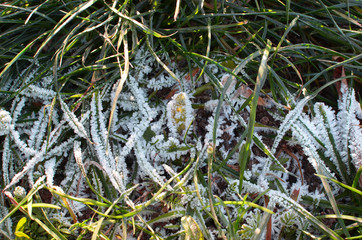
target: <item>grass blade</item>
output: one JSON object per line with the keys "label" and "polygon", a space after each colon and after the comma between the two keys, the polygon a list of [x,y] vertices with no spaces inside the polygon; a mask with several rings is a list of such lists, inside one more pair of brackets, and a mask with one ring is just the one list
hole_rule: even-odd
{"label": "grass blade", "polygon": [[246,168],[251,149],[250,148],[253,137],[257,105],[260,92],[265,82],[267,75],[268,71],[267,62],[271,47],[271,42],[268,40],[266,47],[264,51],[263,55],[259,69],[255,87],[253,94],[253,99],[251,105],[249,121],[247,129],[248,129],[248,133],[246,137],[246,141],[241,150],[239,156],[240,173],[239,182],[239,194],[242,190],[243,181],[244,177],[244,172]]}

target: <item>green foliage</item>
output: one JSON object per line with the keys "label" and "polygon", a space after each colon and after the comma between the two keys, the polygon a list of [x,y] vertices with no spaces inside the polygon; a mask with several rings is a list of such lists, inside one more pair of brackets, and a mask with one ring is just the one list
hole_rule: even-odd
{"label": "green foliage", "polygon": [[183,227],[185,230],[185,240],[189,240],[193,239],[198,240],[203,240],[204,238],[201,230],[196,221],[190,216],[185,216],[181,218],[181,223]]}
{"label": "green foliage", "polygon": [[[359,1],[312,0],[298,1],[181,1],[151,0],[101,1],[97,0],[31,1],[12,0],[0,3],[0,108],[1,180],[0,234],[9,239],[125,239],[145,236],[152,239],[240,239],[250,239],[267,234],[280,239],[314,236],[338,239],[360,236],[361,219],[347,205],[361,211],[360,161],[361,137],[357,109],[361,103],[356,101],[352,88],[359,89],[361,85],[361,9]],[[333,113],[340,88],[334,86],[342,81],[350,87],[337,114]],[[322,182],[316,187],[312,186],[314,172],[306,171],[311,163]],[[293,146],[283,152],[281,145],[291,141],[304,149],[301,153]],[[265,115],[272,124],[262,123],[258,113]],[[319,216],[320,211],[333,210],[334,214]],[[336,218],[336,225],[327,225],[325,220]],[[266,226],[271,219],[272,231]]]}

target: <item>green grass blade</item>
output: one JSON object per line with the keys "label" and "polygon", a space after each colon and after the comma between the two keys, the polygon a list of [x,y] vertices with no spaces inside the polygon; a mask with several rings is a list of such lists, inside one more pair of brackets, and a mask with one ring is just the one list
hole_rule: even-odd
{"label": "green grass blade", "polygon": [[360,177],[362,173],[362,165],[357,171],[356,176],[354,178],[352,185],[353,188],[356,188],[359,181]]}
{"label": "green grass blade", "polygon": [[272,42],[268,41],[265,49],[263,55],[259,69],[255,87],[253,94],[253,101],[252,99],[250,114],[248,128],[247,126],[248,132],[245,144],[243,145],[239,155],[240,172],[239,185],[239,192],[241,193],[242,189],[244,174],[248,160],[251,151],[250,146],[253,138],[255,121],[257,105],[260,92],[265,82],[267,75],[268,71],[267,62],[271,47],[271,43]]}
{"label": "green grass blade", "polygon": [[49,35],[47,38],[38,49],[34,56],[34,58],[38,58],[37,57],[45,46],[47,44],[48,44],[51,39],[59,32],[72,20],[78,15],[82,12],[86,10],[96,2],[98,1],[96,0],[90,0],[78,6],[64,16],[49,34]]}
{"label": "green grass blade", "polygon": [[339,185],[344,188],[349,190],[357,194],[362,196],[362,191],[357,189],[356,187],[350,186],[347,185],[343,183],[338,181],[338,180],[331,178],[321,175],[316,175],[319,176],[321,178],[330,180],[331,181]]}
{"label": "green grass blade", "polygon": [[[98,234],[102,225],[102,224],[105,219],[105,217],[101,217],[97,222],[97,224],[93,232],[93,234],[91,239],[93,240],[97,240],[99,238],[99,234]],[[123,198],[124,198],[124,197],[123,193],[117,200],[113,202],[111,206],[109,206],[109,208],[105,211],[105,215],[109,214],[118,202]]]}
{"label": "green grass blade", "polygon": [[311,224],[322,231],[327,234],[330,238],[336,240],[334,239],[342,240],[343,238],[336,233],[336,232],[332,230],[320,221],[314,216],[309,212],[302,206],[294,201],[288,197],[286,197],[282,196],[283,201],[284,201],[289,204],[289,205],[292,209],[296,211],[296,213],[302,217],[302,218],[306,218]]}
{"label": "green grass blade", "polygon": [[362,218],[348,215],[342,215],[338,216],[334,214],[329,214],[327,215],[321,215],[316,217],[318,218],[323,219],[327,218],[325,219],[332,219],[337,218],[339,217],[343,219],[352,221],[360,223],[362,223]]}
{"label": "green grass blade", "polygon": [[6,64],[6,67],[2,70],[0,74],[0,78],[2,78],[5,72],[18,60],[33,46],[35,42],[42,38],[43,36],[47,34],[48,33],[44,33],[38,37],[34,40],[32,41],[16,55],[10,62]]}
{"label": "green grass blade", "polygon": [[1,4],[0,3],[0,7],[5,8],[11,8],[19,10],[26,12],[30,12],[29,16],[25,22],[24,23],[24,24],[28,24],[27,23],[32,15],[35,14],[40,16],[51,22],[56,24],[56,21],[46,15],[41,13],[42,12],[37,11],[42,5],[49,1],[50,0],[48,0],[38,6],[32,10],[28,8],[23,8],[15,5]]}
{"label": "green grass blade", "polygon": [[[325,190],[330,202],[333,209],[333,210],[338,217],[338,221],[342,228],[345,235],[345,236],[350,237],[350,235],[348,231],[342,218],[341,219],[341,214],[339,210],[338,206],[335,199],[330,186],[328,182],[327,182],[325,178],[321,177],[321,180]],[[323,173],[321,168],[318,165],[318,172]]]}

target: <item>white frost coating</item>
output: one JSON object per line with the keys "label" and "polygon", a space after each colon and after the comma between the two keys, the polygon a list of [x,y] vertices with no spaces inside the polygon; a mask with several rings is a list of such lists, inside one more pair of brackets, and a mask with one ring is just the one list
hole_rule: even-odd
{"label": "white frost coating", "polygon": [[74,157],[78,166],[80,169],[84,177],[86,176],[86,173],[85,168],[83,163],[82,158],[81,143],[78,141],[74,141]]}
{"label": "white frost coating", "polygon": [[335,176],[320,158],[318,154],[317,150],[313,143],[311,141],[309,135],[309,133],[305,131],[304,127],[297,124],[292,125],[293,135],[298,141],[302,146],[305,154],[309,157],[308,159],[309,161],[315,169],[318,174],[326,175],[333,178]]}
{"label": "white frost coating", "polygon": [[345,91],[340,90],[345,93],[342,96],[342,97],[338,103],[339,111],[337,115],[337,118],[340,123],[343,123],[339,130],[340,134],[341,147],[340,151],[342,159],[348,159],[348,144],[349,132],[351,128],[352,123],[352,119],[356,118],[355,117],[354,112],[355,108],[353,106],[353,102],[355,98],[353,89],[350,93],[346,88]]}
{"label": "white frost coating", "polygon": [[[153,182],[154,181],[161,186],[163,186],[165,182],[165,181],[164,177],[160,176],[158,171],[157,171],[155,167],[152,166],[148,160],[145,155],[145,153],[142,147],[139,143],[136,143],[135,148],[137,159],[140,168],[144,176],[144,177],[148,176],[152,178]],[[167,189],[172,190],[171,185],[170,187],[168,184]]]}
{"label": "white frost coating", "polygon": [[61,107],[64,113],[64,117],[69,124],[69,126],[73,129],[76,134],[83,138],[88,139],[87,133],[84,126],[83,125],[77,118],[74,113],[70,111],[68,107],[64,102],[62,99],[59,99]]}
{"label": "white frost coating", "polygon": [[117,179],[114,177],[113,170],[116,169],[115,162],[109,143],[108,148],[108,154],[106,154],[106,135],[107,131],[105,125],[105,119],[102,110],[101,99],[93,95],[91,103],[91,133],[92,139],[94,143],[93,145],[95,149],[100,163],[103,168],[109,177],[112,184],[121,194],[125,189],[125,184],[122,182],[118,182],[119,178],[117,176]]}
{"label": "white frost coating", "polygon": [[357,101],[355,105],[356,105],[356,111],[355,109],[357,117],[360,119],[362,119],[362,110],[361,106]]}
{"label": "white frost coating", "polygon": [[349,147],[351,152],[352,161],[357,169],[359,169],[362,165],[362,135],[361,128],[356,126],[351,129],[351,133],[352,131],[353,133],[350,138],[350,143]]}
{"label": "white frost coating", "polygon": [[348,175],[350,171],[348,162],[350,157],[357,170],[362,164],[362,134],[360,124],[357,118],[357,109],[359,109],[359,104],[355,99],[354,90],[344,89],[342,97],[338,102],[339,111],[337,115],[335,113],[331,108],[322,103],[316,103],[314,106],[315,115],[311,121],[306,114],[301,114],[298,118],[292,125],[292,129],[293,135],[303,147],[311,162],[314,167],[321,166],[326,170],[324,163],[320,158],[317,151],[321,146],[324,151],[324,156],[329,159],[337,167],[338,171],[342,172],[346,169]]}
{"label": "white frost coating", "polygon": [[46,180],[48,188],[53,186],[53,181],[55,173],[56,162],[56,158],[52,158],[46,162],[44,166],[45,168]]}
{"label": "white frost coating", "polygon": [[[129,127],[133,132],[131,136],[133,136],[132,142],[128,141],[131,146],[133,145],[138,164],[141,170],[141,177],[151,177],[154,182],[158,183],[161,187],[165,182],[165,178],[161,176],[161,170],[156,168],[156,166],[152,166],[150,162],[150,158],[146,157],[150,155],[147,152],[148,146],[146,142],[143,137],[143,135],[150,123],[155,117],[157,113],[155,110],[151,109],[146,100],[144,91],[137,86],[134,78],[133,81],[130,81],[130,88],[135,97],[139,110],[137,119],[141,119],[137,121],[136,120],[134,125]],[[168,189],[172,190],[171,186],[167,186]]]}
{"label": "white frost coating", "polygon": [[30,98],[37,99],[41,99],[45,101],[50,101],[56,96],[56,92],[52,90],[36,86],[32,84],[25,89],[20,93]]}
{"label": "white frost coating", "polygon": [[4,184],[5,185],[9,184],[10,180],[10,177],[12,173],[12,167],[9,166],[9,163],[11,163],[11,154],[9,140],[10,140],[8,136],[7,136],[4,141],[2,159],[2,172],[3,176]]}
{"label": "white frost coating", "polygon": [[[338,134],[337,124],[334,113],[331,108],[326,106],[322,103],[316,103],[314,106],[314,110],[316,114],[314,120],[319,138],[323,141],[325,149],[325,156],[329,158],[333,162],[335,166],[339,166],[337,158],[337,154],[339,157],[339,151],[341,148],[340,138]],[[327,133],[331,133],[331,135]]]}
{"label": "white frost coating", "polygon": [[[193,117],[193,110],[191,104],[190,98],[184,91],[173,96],[171,101],[167,105],[167,122],[168,126],[174,137],[179,136],[185,136],[186,132],[189,127]],[[191,132],[192,125],[189,130]]]}
{"label": "white frost coating", "polygon": [[[215,110],[213,115],[212,116],[208,118],[208,124],[206,127],[207,132],[205,136],[204,144],[208,144],[213,141],[213,134],[214,128],[215,114],[216,110]],[[218,119],[217,127],[216,132],[216,138],[215,147],[217,147],[221,144],[223,140],[222,141],[221,137],[224,132],[220,127],[221,126],[225,123],[223,115],[220,115]]]}
{"label": "white frost coating", "polygon": [[310,137],[310,140],[318,150],[320,147],[320,145],[317,139],[320,140],[319,137],[318,132],[319,134],[319,130],[317,127],[315,123],[315,121],[311,120],[309,116],[307,114],[303,113],[302,113],[298,119],[295,121],[298,122],[293,124],[299,124],[299,126],[302,126],[308,133]]}
{"label": "white frost coating", "polygon": [[156,78],[153,78],[149,80],[148,84],[148,88],[150,88],[154,90],[159,90],[165,88],[171,87],[178,83],[177,82],[173,77],[172,77],[168,75],[160,74],[161,75]]}
{"label": "white frost coating", "polygon": [[17,122],[18,118],[21,113],[21,111],[25,105],[26,98],[24,97],[23,96],[20,100],[19,97],[16,97],[13,102],[12,107],[13,110],[11,111],[12,113],[12,124],[15,124]]}
{"label": "white frost coating", "polygon": [[9,132],[9,127],[12,119],[11,118],[10,113],[2,109],[0,109],[0,136],[5,135],[7,135]]}
{"label": "white frost coating", "polygon": [[205,103],[204,106],[205,110],[212,112],[217,108],[219,101],[218,99],[213,99],[215,100],[210,100]]}
{"label": "white frost coating", "polygon": [[280,142],[285,134],[290,128],[295,121],[300,115],[302,112],[304,106],[310,99],[310,97],[306,97],[300,101],[295,107],[294,109],[289,112],[282,123],[279,128],[278,133],[273,144],[271,151],[272,154],[275,154],[277,148]]}
{"label": "white frost coating", "polygon": [[53,148],[47,153],[47,157],[60,156],[67,157],[68,155],[69,150],[72,148],[72,144],[75,139],[76,138],[72,138],[74,137],[70,138],[58,145],[54,147],[55,146],[51,145]]}
{"label": "white frost coating", "polygon": [[5,190],[17,183],[21,178],[39,162],[42,161],[44,156],[42,152],[38,153],[37,153],[33,158],[29,160],[21,172],[17,173],[13,178],[12,181],[3,189]]}
{"label": "white frost coating", "polygon": [[19,132],[15,130],[15,128],[13,124],[10,125],[10,130],[12,134],[14,140],[16,144],[21,151],[22,152],[27,155],[32,156],[36,155],[36,154],[38,151],[32,148],[29,148],[25,142],[20,139],[20,137]]}
{"label": "white frost coating", "polygon": [[337,118],[340,124],[341,140],[341,154],[347,164],[348,156],[348,150],[352,151],[351,152],[352,161],[357,169],[362,165],[362,135],[361,131],[360,123],[356,116],[358,116],[360,112],[361,108],[359,104],[355,99],[355,93],[353,89],[349,90],[348,89],[344,89],[342,97],[339,102],[339,113],[337,114]]}
{"label": "white frost coating", "polygon": [[120,93],[117,104],[117,106],[125,111],[136,111],[138,108],[137,104],[134,97],[131,93],[127,92],[122,92],[124,93]]}
{"label": "white frost coating", "polygon": [[38,116],[38,120],[34,122],[33,127],[32,125],[31,131],[29,135],[29,138],[27,142],[30,148],[39,149],[42,143],[43,139],[44,136],[47,129],[47,120],[45,120],[46,114],[44,110],[46,108],[42,108],[39,112]]}
{"label": "white frost coating", "polygon": [[13,178],[12,181],[3,189],[5,190],[9,188],[15,184],[20,180],[27,174],[28,176],[28,181],[32,187],[36,188],[35,187],[36,184],[39,183],[44,180],[45,176],[43,176],[39,177],[35,183],[34,185],[34,181],[33,176],[34,170],[34,166],[38,163],[44,159],[45,146],[41,151],[30,160],[27,163],[21,172],[17,173]]}
{"label": "white frost coating", "polygon": [[[8,217],[0,226],[0,234],[2,234],[8,238],[9,239],[15,239],[13,235],[12,221],[10,217]],[[1,204],[0,207],[0,218],[2,219],[9,214],[8,210],[9,209]]]}

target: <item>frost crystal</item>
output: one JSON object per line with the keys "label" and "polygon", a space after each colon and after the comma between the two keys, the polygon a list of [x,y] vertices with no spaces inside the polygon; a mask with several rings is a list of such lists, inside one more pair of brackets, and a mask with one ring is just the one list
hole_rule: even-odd
{"label": "frost crystal", "polygon": [[69,124],[76,134],[83,138],[88,139],[86,131],[83,125],[76,117],[74,113],[70,111],[68,107],[64,102],[62,99],[60,99],[61,107],[65,114],[64,115],[65,118]]}
{"label": "frost crystal", "polygon": [[25,189],[21,186],[17,186],[14,191],[13,194],[14,194],[14,198],[19,202],[26,197],[26,193],[27,194]]}
{"label": "frost crystal", "polygon": [[290,129],[294,122],[298,119],[302,112],[304,106],[310,99],[310,97],[307,97],[303,99],[295,106],[295,108],[288,113],[283,122],[280,126],[278,132],[278,133],[273,144],[271,152],[274,153],[276,152],[276,148],[277,148],[279,144],[286,132]]}
{"label": "frost crystal", "polygon": [[28,97],[35,98],[35,99],[50,100],[56,95],[56,92],[48,89],[42,88],[34,85],[30,85],[21,93],[24,95]]}
{"label": "frost crystal", "polygon": [[10,113],[2,109],[0,111],[0,136],[5,135],[9,133],[9,127],[12,119],[11,118]]}
{"label": "frost crystal", "polygon": [[180,93],[175,95],[174,95],[171,101],[168,103],[167,108],[168,126],[174,136],[181,135],[181,136],[185,134],[188,127],[189,127],[192,120],[193,111],[191,106],[191,102],[187,94],[183,92]]}
{"label": "frost crystal", "polygon": [[[296,213],[309,214],[298,202],[304,195],[310,195],[316,202],[325,197],[321,192],[310,193],[303,181],[303,169],[292,162],[303,157],[299,154],[276,154],[280,162],[274,156],[281,141],[292,135],[316,170],[333,177],[341,162],[347,164],[351,159],[357,168],[362,165],[362,132],[356,117],[360,112],[353,91],[346,91],[339,103],[339,114],[335,114],[331,108],[319,102],[311,109],[314,115],[304,111],[304,106],[312,97],[300,100],[288,114],[278,116],[281,124],[270,152],[258,132],[277,132],[273,129],[256,126],[251,145],[252,166],[244,172],[245,179],[240,193],[238,179],[228,173],[238,172],[240,146],[244,145],[250,108],[244,105],[245,98],[251,95],[252,90],[241,84],[214,64],[207,64],[207,74],[202,75],[196,80],[177,69],[171,59],[169,66],[180,81],[180,85],[157,65],[150,53],[141,46],[133,58],[127,81],[118,98],[115,98],[118,75],[99,82],[77,102],[72,96],[65,101],[59,96],[69,96],[55,90],[51,74],[38,81],[34,80],[35,70],[23,80],[19,79],[5,86],[6,91],[17,91],[24,82],[29,85],[14,99],[10,111],[0,110],[0,135],[6,135],[3,146],[2,161],[2,171],[5,189],[10,188],[24,178],[31,184],[45,178],[48,186],[72,196],[84,198],[95,197],[87,184],[91,184],[95,193],[113,200],[119,199],[116,204],[138,212],[138,207],[148,206],[136,215],[151,219],[152,207],[166,207],[150,225],[159,233],[166,234],[170,232],[155,222],[166,222],[192,211],[199,226],[208,231],[211,208],[207,183],[212,180],[211,195],[221,194],[223,204],[214,204],[216,212],[220,217],[221,231],[226,231],[225,219],[237,220],[244,226],[234,231],[242,237],[251,238],[260,228],[260,221],[265,213],[259,210],[250,210],[251,204],[243,201],[262,193],[269,197],[268,208],[276,212],[272,216],[273,238],[281,234],[284,225],[288,227],[305,226]],[[209,82],[215,84],[219,90],[224,88],[224,101],[220,102],[218,94],[203,94],[201,98],[193,98],[195,87],[200,87]],[[207,163],[206,148],[211,142],[215,143],[215,171],[211,180],[203,173]],[[68,211],[65,209],[51,215],[60,219],[63,224],[71,225]],[[78,216],[82,216],[84,205],[74,201],[70,206]],[[193,103],[200,109],[202,119],[193,122],[194,114]],[[111,127],[107,127],[113,101],[117,101]],[[43,106],[29,112],[28,106],[40,99]],[[65,175],[58,187],[53,184],[58,171]],[[206,239],[216,239],[219,231],[209,230]],[[246,78],[251,79],[243,69],[247,62],[240,62],[240,73]],[[295,104],[292,94],[288,93],[284,103]],[[59,101],[61,107],[47,107],[52,99]],[[82,107],[73,112],[70,106],[82,101]],[[175,236],[182,234],[181,225],[172,223],[177,232]],[[261,156],[254,151],[256,145],[268,156]],[[261,197],[256,204],[263,205],[267,198]],[[191,160],[195,162],[186,172],[185,167]],[[290,184],[291,171],[297,179]],[[112,71],[105,71],[106,75],[112,75]],[[290,173],[281,171],[285,167]],[[274,107],[284,107],[276,103]],[[333,164],[325,164],[325,159]],[[198,177],[203,177],[201,184]],[[68,88],[67,81],[63,87]],[[135,194],[129,195],[135,189]]]}

